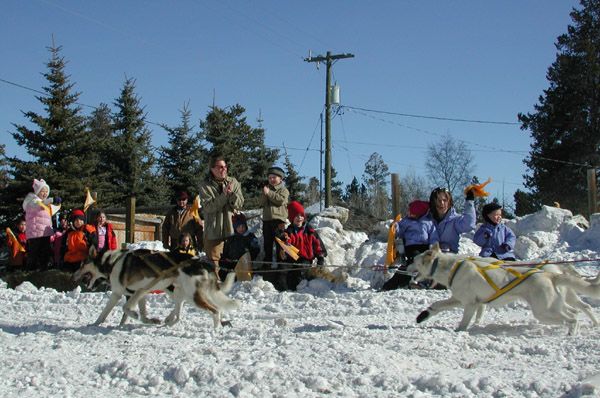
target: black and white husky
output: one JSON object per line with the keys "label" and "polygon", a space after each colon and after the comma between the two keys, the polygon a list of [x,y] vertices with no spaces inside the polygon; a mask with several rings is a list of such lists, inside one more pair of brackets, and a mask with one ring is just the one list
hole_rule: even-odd
{"label": "black and white husky", "polygon": [[[214,269],[214,264],[204,259],[177,252],[161,252],[144,249],[107,251],[101,256],[96,256],[93,247],[90,251],[90,257],[73,276],[76,281],[84,281],[90,289],[98,279],[105,278],[109,279],[112,293],[107,304],[93,325],[98,325],[105,321],[107,317],[122,297],[126,295],[127,299],[123,307],[123,315],[120,325],[124,324],[128,316],[146,323],[160,323],[160,320],[147,317],[145,296],[153,290],[173,291],[171,295],[175,302],[175,307],[163,322],[171,326],[179,320],[182,307],[185,301],[191,302],[199,308],[209,311],[212,315],[215,329],[221,325],[221,313],[239,307],[239,302],[226,296],[233,286],[235,273],[228,274],[223,284],[219,285]],[[135,309],[137,305],[139,314]]]}

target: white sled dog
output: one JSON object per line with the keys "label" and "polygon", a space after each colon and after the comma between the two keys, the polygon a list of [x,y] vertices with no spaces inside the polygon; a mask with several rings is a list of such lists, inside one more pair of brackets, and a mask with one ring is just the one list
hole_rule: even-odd
{"label": "white sled dog", "polygon": [[[126,295],[127,299],[123,307],[123,316],[119,325],[124,324],[128,316],[146,323],[160,323],[160,320],[147,317],[145,296],[153,290],[173,291],[171,295],[175,302],[175,307],[163,322],[168,325],[173,325],[179,320],[182,307],[185,301],[193,303],[198,307],[212,313],[214,328],[226,323],[221,321],[222,312],[239,308],[239,302],[226,296],[232,287],[235,277],[235,273],[230,273],[223,284],[219,286],[214,270],[214,266],[211,262],[185,254],[173,252],[160,252],[143,249],[131,251],[123,250],[107,251],[100,257],[95,257],[93,248],[90,252],[90,257],[73,276],[76,281],[85,281],[90,289],[99,278],[109,278],[112,293],[107,304],[93,325],[98,325],[105,321],[107,317],[122,297]],[[139,313],[135,311],[135,306],[139,306]]]}
{"label": "white sled dog", "polygon": [[578,298],[577,294],[600,298],[600,278],[585,280],[569,272],[561,273],[521,267],[503,267],[493,264],[498,261],[494,259],[467,256],[441,252],[439,245],[435,244],[431,249],[415,257],[414,263],[408,269],[418,272],[417,281],[431,279],[448,287],[452,294],[450,298],[435,302],[417,316],[417,324],[440,312],[457,307],[463,307],[463,316],[457,328],[458,331],[466,330],[476,312],[480,319],[486,304],[498,306],[520,299],[528,303],[535,317],[542,323],[555,324],[567,323],[569,334],[576,334],[578,330],[577,308],[591,315],[592,323],[595,319],[589,307]]}

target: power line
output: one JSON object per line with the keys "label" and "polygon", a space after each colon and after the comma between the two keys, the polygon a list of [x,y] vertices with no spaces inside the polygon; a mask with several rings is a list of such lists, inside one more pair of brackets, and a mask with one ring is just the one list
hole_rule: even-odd
{"label": "power line", "polygon": [[412,114],[403,113],[386,111],[370,109],[366,108],[349,106],[345,105],[340,105],[340,107],[368,112],[401,116],[414,118],[429,119],[437,120],[458,122],[473,123],[485,124],[508,125],[520,125],[516,122],[496,121],[477,120],[457,118],[453,118],[432,116]]}

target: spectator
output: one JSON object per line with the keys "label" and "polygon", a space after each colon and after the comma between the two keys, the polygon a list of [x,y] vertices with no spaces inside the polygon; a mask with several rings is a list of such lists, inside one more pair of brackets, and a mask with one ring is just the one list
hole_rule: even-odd
{"label": "spectator", "polygon": [[117,237],[114,231],[112,224],[107,222],[107,218],[105,213],[100,210],[96,216],[96,221],[94,225],[96,233],[98,254],[100,256],[105,252],[109,250],[116,250],[118,247]]}
{"label": "spectator", "polygon": [[51,241],[53,249],[53,259],[54,267],[58,269],[62,269],[64,260],[62,254],[63,239],[65,235],[71,227],[69,223],[69,218],[68,214],[61,212],[59,219],[59,224],[55,230],[51,238]]}
{"label": "spectator", "polygon": [[395,230],[395,238],[403,240],[405,261],[402,267],[382,286],[382,291],[392,290],[408,286],[412,276],[405,273],[406,267],[412,263],[415,256],[429,249],[430,245],[439,241],[437,231],[432,221],[425,216],[429,208],[429,202],[417,200],[409,203],[408,216],[397,222]]}
{"label": "spectator", "polygon": [[27,248],[26,225],[26,221],[24,218],[20,218],[16,225],[15,233],[8,228],[7,229],[7,242],[9,249],[9,266],[18,269],[24,269],[27,263]]}
{"label": "spectator", "polygon": [[97,237],[96,232],[93,226],[85,223],[85,214],[81,209],[76,209],[71,212],[70,220],[72,227],[63,237],[63,250],[62,250],[64,261],[63,266],[63,270],[69,272],[74,272],[78,270],[84,260],[88,258],[90,247],[93,245],[97,247]]}
{"label": "spectator", "polygon": [[433,222],[437,232],[440,245],[442,251],[458,253],[460,235],[473,230],[475,226],[476,215],[474,205],[474,194],[472,190],[467,190],[464,209],[462,214],[457,213],[453,206],[453,201],[451,193],[447,188],[435,188],[431,193],[429,203],[429,212],[426,216],[425,220]]}
{"label": "spectator", "polygon": [[285,225],[288,216],[287,207],[289,196],[289,192],[282,181],[285,175],[283,169],[276,167],[272,167],[268,169],[268,184],[264,186],[260,197],[259,202],[263,210],[263,239],[264,261],[270,264],[273,260],[273,248],[275,232],[281,224]]}
{"label": "spectator", "polygon": [[493,202],[485,205],[482,210],[482,215],[484,222],[475,233],[472,241],[482,248],[479,254],[482,257],[492,257],[507,261],[515,261],[514,247],[516,242],[516,236],[512,230],[502,223],[502,207],[497,203]]}
{"label": "spectator", "polygon": [[248,252],[251,260],[254,261],[260,252],[260,248],[258,240],[254,234],[248,230],[246,217],[242,212],[233,216],[232,222],[235,233],[225,240],[222,254],[219,262],[220,266],[220,276],[223,280],[228,273],[234,270],[240,258]]}
{"label": "spectator", "polygon": [[162,235],[163,245],[165,249],[175,249],[178,244],[180,236],[184,233],[188,233],[192,240],[192,244],[195,249],[202,249],[203,222],[201,218],[197,219],[189,203],[189,194],[185,191],[178,191],[176,197],[176,204],[166,215],[162,227]]}
{"label": "spectator", "polygon": [[49,197],[50,189],[48,184],[42,179],[38,180],[34,178],[33,187],[33,192],[28,193],[25,198],[22,206],[25,212],[26,222],[27,250],[28,248],[27,264],[27,268],[31,270],[46,270],[50,265],[52,254],[50,242],[50,238],[54,232],[52,226],[52,209],[51,204],[59,204],[62,200],[58,197],[53,199]]}
{"label": "spectator", "polygon": [[197,252],[195,248],[193,243],[193,239],[190,233],[185,232],[181,234],[179,238],[177,247],[175,249],[177,252],[191,255],[192,256],[196,256]]}
{"label": "spectator", "polygon": [[324,246],[316,231],[306,224],[304,207],[298,201],[293,201],[288,204],[288,217],[291,223],[282,235],[286,243],[291,245],[297,249],[298,260],[295,260],[283,250],[280,251],[280,256],[288,265],[281,268],[290,270],[287,272],[279,272],[275,287],[279,290],[295,290],[302,279],[306,277],[311,277],[304,272],[316,261],[317,266],[324,266],[324,257],[328,256]]}
{"label": "spectator", "polygon": [[200,198],[204,216],[204,236],[203,242],[204,250],[208,258],[212,260],[215,264],[215,268],[218,275],[219,261],[222,253],[225,239],[234,233],[232,219],[234,211],[241,210],[244,200],[240,184],[235,178],[228,176],[228,172],[227,165],[223,157],[219,155],[212,155],[209,161],[210,172],[200,186]]}

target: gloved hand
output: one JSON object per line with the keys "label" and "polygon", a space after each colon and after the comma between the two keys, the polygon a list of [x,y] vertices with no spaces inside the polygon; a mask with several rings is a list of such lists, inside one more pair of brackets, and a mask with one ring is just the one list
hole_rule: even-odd
{"label": "gloved hand", "polygon": [[324,264],[324,257],[317,257],[317,265],[319,266],[323,266]]}
{"label": "gloved hand", "polygon": [[54,197],[53,200],[53,204],[57,205],[61,203],[62,201],[63,200],[59,197]]}
{"label": "gloved hand", "polygon": [[500,246],[505,252],[509,252],[511,249],[510,245],[506,244],[508,243],[504,243]]}
{"label": "gloved hand", "polygon": [[466,192],[466,200],[472,200],[470,201],[474,200],[474,194],[473,189],[471,189]]}

